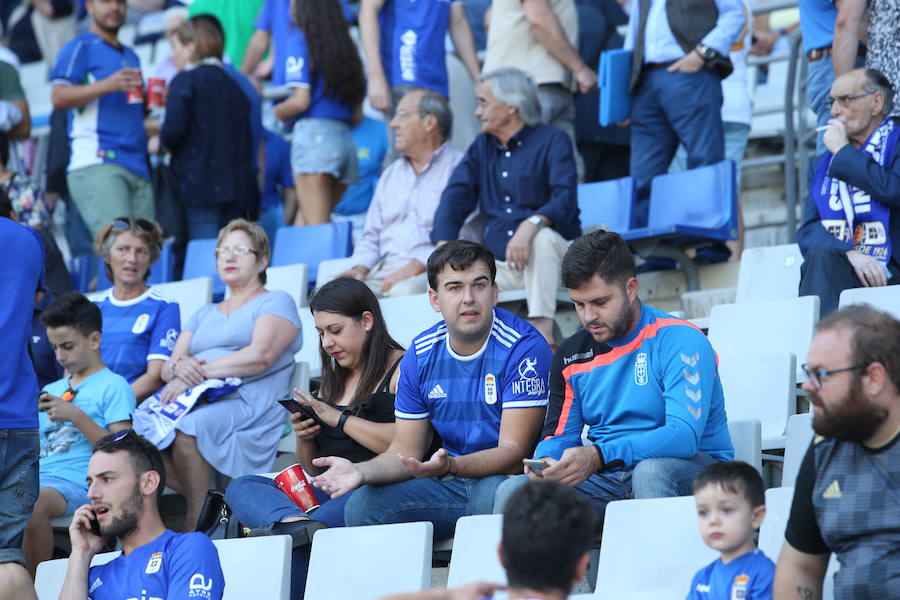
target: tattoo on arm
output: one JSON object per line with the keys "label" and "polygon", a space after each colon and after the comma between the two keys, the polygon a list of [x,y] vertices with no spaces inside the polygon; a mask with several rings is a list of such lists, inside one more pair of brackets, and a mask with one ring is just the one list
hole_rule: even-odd
{"label": "tattoo on arm", "polygon": [[811,588],[801,586],[797,586],[796,590],[797,594],[799,600],[813,600],[813,593]]}

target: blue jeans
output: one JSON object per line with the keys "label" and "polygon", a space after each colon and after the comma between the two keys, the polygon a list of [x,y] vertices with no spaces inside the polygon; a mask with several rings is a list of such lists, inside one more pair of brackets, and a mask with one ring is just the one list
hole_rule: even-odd
{"label": "blue jeans", "polygon": [[[693,479],[707,466],[717,461],[703,452],[698,452],[695,456],[689,459],[671,458],[655,458],[642,460],[630,471],[595,473],[575,487],[576,492],[581,496],[591,501],[598,517],[597,526],[599,531],[602,527],[606,505],[610,502],[630,498],[655,498],[691,495]],[[498,488],[493,513],[502,513],[511,494],[528,481],[526,475],[518,475],[510,478]]]}
{"label": "blue jeans", "polygon": [[36,428],[0,429],[0,563],[15,562],[25,566],[22,548],[24,527],[31,517],[33,507],[39,494],[39,449],[38,432]]}
{"label": "blue jeans", "polygon": [[458,478],[447,481],[440,481],[436,479],[413,479],[388,485],[366,485],[358,489],[347,503],[345,509],[345,519],[347,526],[354,526],[427,521],[432,522],[434,539],[439,541],[453,536],[457,519],[463,516],[492,513],[496,489],[506,480],[508,476],[490,476],[482,479]]}
{"label": "blue jeans", "polygon": [[[226,488],[226,500],[239,521],[250,528],[263,527],[293,516],[307,516],[278,487],[274,480],[256,475],[238,477]],[[321,506],[308,516],[326,524],[330,527],[344,527],[344,506],[353,493],[333,500],[324,492],[315,487],[311,486]],[[311,549],[309,545],[293,548],[291,566],[291,599],[296,600],[303,599]]]}

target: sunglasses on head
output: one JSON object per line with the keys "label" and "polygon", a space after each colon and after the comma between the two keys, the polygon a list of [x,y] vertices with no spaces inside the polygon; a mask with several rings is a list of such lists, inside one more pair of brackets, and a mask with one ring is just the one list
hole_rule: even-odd
{"label": "sunglasses on head", "polygon": [[121,430],[112,435],[111,443],[119,443],[130,435],[134,437],[137,447],[147,460],[152,470],[159,470],[156,466],[156,462],[140,442],[143,438],[133,429],[127,429]]}
{"label": "sunglasses on head", "polygon": [[134,228],[150,233],[154,232],[156,228],[152,222],[142,218],[130,217],[120,217],[112,220],[112,228],[118,230],[128,230]]}

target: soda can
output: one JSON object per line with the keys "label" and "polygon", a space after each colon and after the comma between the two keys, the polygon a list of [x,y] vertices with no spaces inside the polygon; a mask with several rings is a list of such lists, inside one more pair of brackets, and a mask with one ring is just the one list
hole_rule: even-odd
{"label": "soda can", "polygon": [[129,89],[126,93],[126,100],[128,104],[143,104],[144,100],[143,84],[139,84]]}
{"label": "soda can", "polygon": [[295,464],[281,471],[274,479],[279,488],[304,512],[308,514],[320,505],[300,465]]}
{"label": "soda can", "polygon": [[147,84],[147,104],[149,108],[163,108],[165,104],[165,80],[161,78],[149,78]]}

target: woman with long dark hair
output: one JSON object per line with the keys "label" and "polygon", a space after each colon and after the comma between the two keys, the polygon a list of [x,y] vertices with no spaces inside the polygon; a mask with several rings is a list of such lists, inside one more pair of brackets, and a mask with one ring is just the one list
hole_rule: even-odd
{"label": "woman with long dark hair", "polygon": [[349,184],[357,181],[358,167],[355,147],[349,128],[361,119],[361,104],[366,94],[366,81],[357,49],[351,38],[338,0],[291,0],[291,7],[296,26],[290,28],[285,61],[286,84],[293,89],[290,97],[274,107],[276,117],[283,119],[299,118],[293,129],[291,158],[303,222],[308,225],[328,222],[333,208]]}

